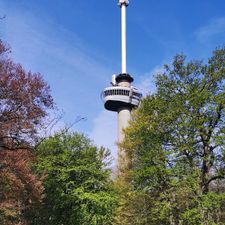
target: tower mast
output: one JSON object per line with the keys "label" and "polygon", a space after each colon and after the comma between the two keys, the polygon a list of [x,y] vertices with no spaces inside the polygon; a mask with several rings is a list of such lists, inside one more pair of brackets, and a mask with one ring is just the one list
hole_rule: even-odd
{"label": "tower mast", "polygon": [[[117,76],[113,75],[112,83],[111,81],[112,86],[104,89],[102,93],[102,97],[104,102],[104,107],[108,110],[117,112],[118,116],[118,143],[121,143],[124,139],[124,134],[123,130],[129,125],[129,121],[131,117],[131,110],[139,105],[140,100],[142,96],[141,92],[137,91],[139,90],[131,85],[134,79],[127,72],[126,48],[126,9],[129,4],[129,0],[119,0],[119,5],[121,9],[121,69],[123,70]],[[119,168],[123,168],[122,164],[126,163],[125,157],[125,153],[120,147],[118,150],[118,164]]]}

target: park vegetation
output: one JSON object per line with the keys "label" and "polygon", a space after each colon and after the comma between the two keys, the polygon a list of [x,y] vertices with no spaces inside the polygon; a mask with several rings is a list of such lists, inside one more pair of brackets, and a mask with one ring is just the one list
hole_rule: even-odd
{"label": "park vegetation", "polygon": [[124,164],[119,166],[118,176],[113,178],[111,169],[111,160],[110,151],[102,147],[96,147],[88,137],[82,134],[65,129],[60,130],[53,135],[42,137],[52,120],[49,115],[51,111],[56,109],[49,87],[40,74],[25,71],[21,65],[14,63],[10,57],[10,48],[0,40],[0,225],[7,225],[185,225],[223,225],[225,220],[225,63],[225,46],[216,49],[207,61],[189,60],[183,55],[176,55],[170,65],[165,65],[163,72],[155,74],[156,86],[156,92],[148,95],[143,98],[139,108],[133,111],[132,119],[129,126],[125,131],[125,141],[118,146],[125,152],[126,159]]}

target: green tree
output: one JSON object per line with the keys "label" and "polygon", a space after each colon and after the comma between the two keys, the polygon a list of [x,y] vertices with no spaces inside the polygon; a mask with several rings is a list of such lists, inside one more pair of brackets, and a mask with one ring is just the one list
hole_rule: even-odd
{"label": "green tree", "polygon": [[46,196],[39,210],[39,214],[34,221],[34,224],[51,225],[71,225],[81,225],[107,225],[112,223],[113,212],[116,202],[115,194],[112,188],[112,183],[110,179],[110,169],[108,169],[110,156],[109,151],[103,148],[99,149],[92,144],[90,140],[81,134],[68,132],[63,130],[43,142],[37,149],[38,161],[36,165],[36,170],[41,174],[45,173],[46,177],[44,184]]}
{"label": "green tree", "polygon": [[157,74],[156,79],[157,90],[155,94],[150,95],[143,99],[140,107],[134,114],[130,126],[125,132],[126,136],[125,141],[121,145],[125,150],[131,164],[126,175],[131,191],[136,194],[136,201],[125,197],[126,209],[135,212],[140,211],[140,202],[142,206],[138,222],[132,223],[139,214],[134,213],[129,218],[130,222],[120,224],[191,224],[195,225],[206,224],[223,224],[225,217],[225,196],[224,187],[225,165],[225,45],[223,47],[214,51],[213,55],[205,65],[202,61],[193,61],[187,62],[184,55],[176,55],[171,66],[166,65],[163,73]]}

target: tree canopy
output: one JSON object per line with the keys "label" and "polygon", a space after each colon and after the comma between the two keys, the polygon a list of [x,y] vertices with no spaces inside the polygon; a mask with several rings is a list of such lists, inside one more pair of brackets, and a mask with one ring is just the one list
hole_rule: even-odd
{"label": "tree canopy", "polygon": [[141,105],[134,114],[130,126],[125,132],[126,136],[125,141],[121,145],[125,150],[130,163],[126,173],[122,176],[128,177],[129,188],[119,214],[126,217],[126,213],[131,214],[123,224],[223,224],[225,217],[225,195],[224,188],[225,164],[225,46],[216,50],[206,64],[202,61],[186,61],[186,57],[182,55],[175,55],[172,65],[165,65],[164,72],[156,74],[156,93],[149,95],[143,99]]}
{"label": "tree canopy", "polygon": [[0,42],[0,125],[1,129],[0,131],[1,145],[7,145],[6,148],[15,148],[16,145],[21,146],[19,145],[29,141],[33,142],[36,134],[43,124],[44,119],[47,115],[47,110],[54,107],[53,100],[51,96],[49,87],[42,77],[39,73],[26,72],[21,65],[13,62],[9,56],[10,50],[1,40]]}
{"label": "tree canopy", "polygon": [[38,160],[36,166],[37,171],[41,174],[46,172],[46,177],[44,184],[46,196],[40,208],[40,213],[37,217],[37,224],[59,225],[64,224],[69,225],[80,224],[95,225],[112,224],[113,212],[116,204],[116,200],[110,177],[110,172],[108,165],[110,158],[109,151],[103,148],[99,149],[93,145],[89,139],[82,134],[72,133],[62,130],[46,140],[37,149]]}

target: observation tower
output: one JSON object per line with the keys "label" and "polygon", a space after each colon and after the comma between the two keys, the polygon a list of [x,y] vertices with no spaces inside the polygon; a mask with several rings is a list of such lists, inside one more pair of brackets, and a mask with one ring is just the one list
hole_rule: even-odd
{"label": "observation tower", "polygon": [[[121,56],[122,65],[122,69],[121,73],[117,75],[113,75],[112,78],[111,86],[104,89],[102,93],[102,97],[104,102],[104,106],[106,110],[117,112],[118,116],[118,143],[122,142],[124,138],[123,129],[127,127],[129,123],[131,116],[131,110],[139,105],[140,100],[142,96],[141,92],[137,91],[139,90],[130,84],[134,81],[132,76],[127,72],[126,53],[126,9],[129,4],[129,0],[119,0],[119,5],[121,9],[121,50],[122,58]],[[120,156],[123,154],[119,148],[118,156],[120,161]]]}

